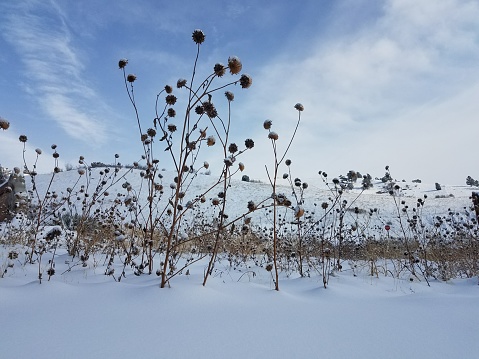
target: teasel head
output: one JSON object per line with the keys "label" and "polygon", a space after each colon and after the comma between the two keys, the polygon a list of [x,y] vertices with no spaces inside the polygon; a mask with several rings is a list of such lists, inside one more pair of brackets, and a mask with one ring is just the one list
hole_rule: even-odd
{"label": "teasel head", "polygon": [[124,58],[122,59],[120,59],[118,63],[119,69],[123,69],[128,64],[128,60]]}
{"label": "teasel head", "polygon": [[192,37],[193,41],[197,44],[199,45],[203,43],[205,39],[205,35],[202,30],[198,29],[195,29],[193,32]]}
{"label": "teasel head", "polygon": [[230,71],[231,74],[237,74],[240,72],[242,68],[242,64],[239,58],[235,56],[232,56],[228,58],[228,67]]}
{"label": "teasel head", "polygon": [[214,67],[214,72],[216,76],[221,77],[225,74],[225,71],[226,69],[224,65],[220,63],[216,63]]}
{"label": "teasel head", "polygon": [[239,82],[240,82],[241,87],[245,89],[249,88],[252,84],[252,80],[251,76],[247,74],[243,74],[240,78]]}

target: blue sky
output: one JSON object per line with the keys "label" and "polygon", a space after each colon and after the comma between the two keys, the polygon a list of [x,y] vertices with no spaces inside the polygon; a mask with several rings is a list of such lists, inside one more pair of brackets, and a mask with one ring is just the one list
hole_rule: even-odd
{"label": "blue sky", "polygon": [[[216,1],[101,1],[7,0],[0,3],[0,53],[1,77],[0,116],[11,122],[10,130],[0,132],[0,163],[6,167],[22,166],[22,147],[18,140],[20,134],[28,135],[27,160],[32,164],[35,148],[42,148],[39,167],[43,173],[53,169],[50,145],[56,143],[62,164],[77,164],[80,154],[90,161],[113,162],[117,152],[122,163],[131,163],[141,156],[142,150],[133,110],[129,102],[117,64],[120,57],[129,59],[128,71],[136,74],[135,90],[144,129],[152,125],[156,95],[166,84],[175,85],[178,78],[189,78],[197,49],[190,36],[194,29],[202,29],[207,36],[200,53],[199,76],[209,74],[216,62],[226,63],[229,56],[236,55],[242,60],[244,72],[252,76],[254,85],[249,89],[234,88],[232,140],[241,145],[246,138],[254,139],[256,147],[240,159],[246,166],[245,172],[254,178],[266,178],[264,166],[272,163],[271,145],[262,126],[264,119],[273,120],[273,128],[279,135],[278,148],[285,148],[297,118],[293,105],[300,101],[305,108],[298,134],[288,156],[293,162],[293,176],[313,179],[321,169],[334,177],[351,169],[381,177],[389,164],[394,178],[448,184],[463,184],[467,175],[479,177],[477,146],[479,102],[479,3],[475,0],[416,0]],[[212,164],[212,173],[220,168],[222,156],[205,148],[200,156]],[[172,169],[168,158],[162,154],[159,158],[164,167]],[[181,98],[181,90],[174,91]]]}

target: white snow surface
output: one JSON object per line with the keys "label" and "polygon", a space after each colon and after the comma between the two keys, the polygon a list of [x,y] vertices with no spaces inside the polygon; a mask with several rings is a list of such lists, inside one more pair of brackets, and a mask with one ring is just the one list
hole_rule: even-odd
{"label": "white snow surface", "polygon": [[[69,258],[64,250],[58,250],[56,273],[49,282],[46,275],[41,285],[36,278],[38,268],[33,265],[21,266],[17,264],[0,281],[0,358],[217,358],[434,358],[479,358],[479,287],[477,278],[457,279],[446,282],[432,280],[430,288],[424,281],[369,276],[366,270],[355,275],[347,268],[331,277],[327,290],[322,285],[322,279],[317,273],[308,278],[281,275],[279,292],[275,291],[270,273],[263,268],[252,266],[231,267],[228,261],[221,258],[206,286],[201,285],[207,262],[199,262],[190,267],[190,275],[181,275],[172,279],[170,288],[159,289],[159,278],[155,275],[127,276],[120,283],[104,275],[105,265],[90,258],[87,267],[77,266],[67,272]],[[425,193],[430,193],[426,206],[430,214],[447,213],[450,208],[459,211],[468,206],[471,189],[465,186],[443,186],[442,192],[433,191],[435,186],[410,184],[412,189],[404,197],[413,203]],[[271,188],[264,184],[237,182],[232,187],[236,194],[230,194],[232,211],[242,212],[248,200],[271,195]],[[359,198],[357,206],[395,212],[390,196],[374,194],[379,189],[373,188]],[[307,208],[315,201],[321,202],[329,196],[324,188],[309,181]],[[79,175],[72,172],[62,174],[53,181],[58,191],[63,190]],[[199,176],[199,189],[212,179],[208,176]],[[5,262],[7,254],[0,248],[0,263]],[[455,197],[435,199],[436,192]],[[165,189],[171,181],[165,172]],[[45,188],[46,179],[39,182],[39,188]],[[394,213],[387,217],[394,223]]]}

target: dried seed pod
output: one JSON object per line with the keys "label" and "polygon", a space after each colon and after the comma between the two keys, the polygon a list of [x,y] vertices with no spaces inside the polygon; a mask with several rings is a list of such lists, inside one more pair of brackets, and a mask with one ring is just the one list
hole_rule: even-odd
{"label": "dried seed pod", "polygon": [[205,39],[205,35],[202,30],[198,29],[195,29],[193,32],[192,37],[193,41],[197,44],[199,45],[203,43]]}
{"label": "dried seed pod", "polygon": [[124,59],[120,59],[118,63],[119,68],[121,69],[125,67],[128,63],[128,60],[123,58]]}
{"label": "dried seed pod", "polygon": [[271,131],[270,133],[269,131],[268,138],[274,141],[278,140],[279,137],[277,133],[273,131]]}
{"label": "dried seed pod", "polygon": [[232,56],[228,58],[228,67],[230,71],[231,74],[237,74],[240,72],[242,68],[242,64],[239,58],[235,56]]}

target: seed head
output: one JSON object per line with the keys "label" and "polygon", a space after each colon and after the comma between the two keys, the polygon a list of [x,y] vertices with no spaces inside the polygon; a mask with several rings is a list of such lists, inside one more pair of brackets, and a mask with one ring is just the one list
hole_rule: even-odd
{"label": "seed head", "polygon": [[207,145],[209,146],[213,146],[216,142],[216,140],[214,136],[209,136],[207,139]]}
{"label": "seed head", "polygon": [[164,87],[166,93],[169,94],[171,94],[173,92],[173,88],[169,85],[165,85],[165,89]]}
{"label": "seed head", "polygon": [[38,148],[36,148],[35,151],[38,155],[41,155],[42,154],[42,150]]}
{"label": "seed head", "polygon": [[268,130],[270,129],[272,125],[272,121],[270,120],[265,120],[263,124],[264,129]]}
{"label": "seed head", "polygon": [[176,111],[172,108],[168,108],[168,109],[167,113],[169,117],[175,117],[176,115]]}
{"label": "seed head", "polygon": [[82,168],[78,168],[78,173],[80,176],[84,175],[86,171],[85,172],[85,168],[81,167]]}
{"label": "seed head", "polygon": [[150,128],[147,130],[147,134],[151,137],[155,137],[156,135],[156,130],[152,128]]}
{"label": "seed head", "polygon": [[7,130],[8,129],[10,125],[9,121],[8,121],[5,119],[1,117],[0,118],[0,129],[5,130]]}
{"label": "seed head", "polygon": [[291,160],[289,159],[288,158],[285,162],[286,165],[289,166],[291,165]]}
{"label": "seed head", "polygon": [[253,201],[249,201],[247,205],[247,207],[250,212],[255,210],[256,208],[256,206],[254,202]]}
{"label": "seed head", "polygon": [[250,87],[252,84],[252,79],[250,75],[244,74],[240,77],[240,83],[241,87],[246,89]]}
{"label": "seed head", "polygon": [[271,131],[270,133],[269,131],[268,138],[274,141],[278,140],[279,137],[277,133],[273,131]]}
{"label": "seed head", "polygon": [[173,124],[168,124],[167,129],[168,127],[168,131],[170,131],[172,133],[176,131],[177,130],[177,126]]}
{"label": "seed head", "polygon": [[53,158],[57,159],[59,157],[59,153],[57,152],[55,152],[52,154]]}
{"label": "seed head", "polygon": [[51,147],[51,149],[55,150],[57,147],[57,145],[56,144],[52,144]]}
{"label": "seed head", "polygon": [[127,77],[127,81],[131,83],[132,83],[137,79],[136,75],[132,74],[129,74]]}
{"label": "seed head", "polygon": [[203,165],[204,168],[207,169],[209,168],[209,164],[206,160]]}
{"label": "seed head", "polygon": [[239,168],[241,172],[244,171],[245,167],[245,166],[241,161],[238,165]]}
{"label": "seed head", "polygon": [[118,64],[120,69],[122,69],[128,64],[128,60],[123,58],[124,59],[120,59]]}
{"label": "seed head", "polygon": [[242,64],[239,58],[235,56],[232,56],[228,58],[228,67],[230,71],[231,74],[237,74],[240,72],[242,68]]}
{"label": "seed head", "polygon": [[20,135],[19,137],[19,141],[25,143],[27,142],[27,136],[25,135]]}
{"label": "seed head", "polygon": [[296,110],[300,111],[300,112],[304,110],[304,106],[300,103],[297,103],[294,107]]}
{"label": "seed head", "polygon": [[193,31],[192,38],[195,43],[199,45],[203,43],[205,39],[205,36],[202,30],[198,29],[197,29]]}
{"label": "seed head", "polygon": [[254,141],[251,139],[246,139],[245,141],[245,145],[247,149],[252,149],[254,146]]}
{"label": "seed head", "polygon": [[216,206],[220,204],[220,202],[219,198],[216,197],[212,199],[212,204]]}
{"label": "seed head", "polygon": [[231,143],[228,148],[228,150],[230,153],[234,153],[238,151],[238,147],[235,143]]}
{"label": "seed head", "polygon": [[177,88],[181,88],[185,86],[187,82],[187,80],[182,78],[180,78],[177,82]]}
{"label": "seed head", "polygon": [[235,158],[231,156],[224,158],[224,163],[226,166],[227,167],[231,167],[233,164],[235,160]]}
{"label": "seed head", "polygon": [[225,97],[226,97],[229,102],[230,100],[230,102],[234,100],[234,94],[232,92],[228,91],[225,92]]}
{"label": "seed head", "polygon": [[173,105],[175,104],[177,100],[176,96],[172,95],[167,95],[165,99],[167,104],[169,105]]}
{"label": "seed head", "polygon": [[214,72],[216,76],[221,77],[225,74],[225,66],[222,64],[220,63],[216,63],[214,67]]}
{"label": "seed head", "polygon": [[200,134],[200,138],[206,138],[206,129],[201,129],[199,130]]}
{"label": "seed head", "polygon": [[204,112],[209,116],[207,117],[213,118],[217,117],[218,114],[216,109],[212,102],[204,102],[203,105]]}
{"label": "seed head", "polygon": [[200,105],[196,107],[195,110],[196,114],[201,115],[204,113],[204,109],[202,105],[201,107]]}

